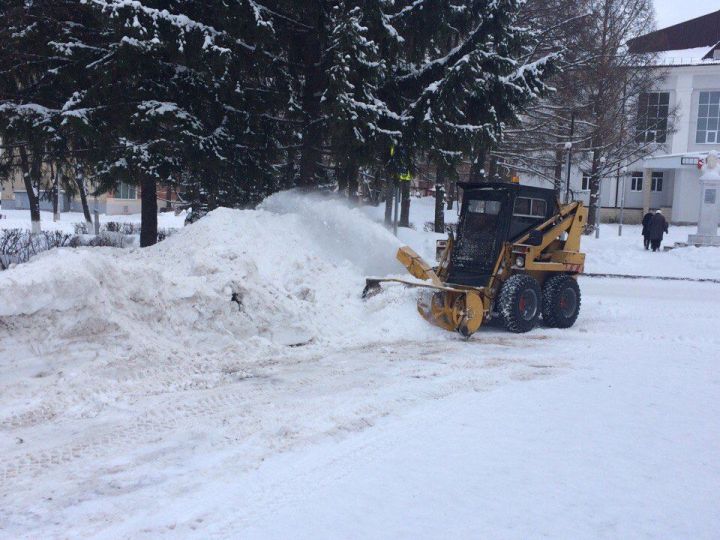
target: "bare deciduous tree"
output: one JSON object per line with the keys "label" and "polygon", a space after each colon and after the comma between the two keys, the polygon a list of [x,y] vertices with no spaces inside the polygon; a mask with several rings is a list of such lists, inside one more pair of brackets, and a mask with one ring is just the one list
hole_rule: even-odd
{"label": "bare deciduous tree", "polygon": [[654,29],[652,0],[584,0],[580,2],[560,0],[533,0],[528,4],[529,24],[545,29],[545,47],[556,47],[563,51],[563,70],[550,81],[556,90],[540,102],[525,109],[521,124],[507,129],[503,143],[492,153],[515,168],[547,181],[561,193],[568,148],[572,149],[575,164],[590,178],[590,212],[588,232],[592,230],[599,210],[600,182],[602,178],[616,175],[622,167],[631,165],[657,149],[664,141],[664,137],[646,136],[648,132],[662,131],[667,134],[673,130],[674,111],[670,110],[662,126],[643,124],[646,133],[639,132],[637,120],[642,114],[642,98],[655,89],[665,74],[655,66],[655,56],[632,54],[628,51],[627,42]]}

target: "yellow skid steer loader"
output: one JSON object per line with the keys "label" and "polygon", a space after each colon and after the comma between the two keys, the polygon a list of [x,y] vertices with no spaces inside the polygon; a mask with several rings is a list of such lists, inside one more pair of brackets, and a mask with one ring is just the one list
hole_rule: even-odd
{"label": "yellow skid steer loader", "polygon": [[456,235],[450,234],[448,240],[437,241],[440,247],[437,267],[433,268],[409,247],[401,247],[396,257],[417,280],[367,278],[363,298],[379,290],[382,283],[394,282],[425,289],[418,301],[418,311],[429,322],[469,338],[486,321],[499,318],[509,331],[517,333],[526,332],[537,326],[541,313],[545,326],[567,328],[573,325],[579,314],[581,297],[576,277],[583,272],[585,255],[580,252],[580,238],[587,221],[587,210],[580,201],[561,206],[553,190],[507,183],[459,183],[463,190],[463,198]]}

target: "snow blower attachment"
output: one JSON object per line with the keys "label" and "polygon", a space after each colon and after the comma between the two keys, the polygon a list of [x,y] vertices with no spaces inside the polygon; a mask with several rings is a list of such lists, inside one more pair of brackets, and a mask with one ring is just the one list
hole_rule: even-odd
{"label": "snow blower attachment", "polygon": [[587,221],[587,210],[580,201],[560,206],[553,190],[505,183],[459,183],[463,190],[463,198],[456,238],[450,235],[440,256],[438,266],[433,268],[409,247],[401,247],[396,257],[419,282],[401,279],[368,278],[362,297],[367,297],[380,289],[381,284],[392,282],[425,289],[418,301],[418,310],[423,317],[433,324],[468,337],[478,330],[485,320],[500,319],[508,330],[516,333],[527,332],[536,326],[541,314],[547,326],[565,328],[572,326],[580,313],[580,292],[575,276],[583,272],[585,255],[579,251],[582,231]]}

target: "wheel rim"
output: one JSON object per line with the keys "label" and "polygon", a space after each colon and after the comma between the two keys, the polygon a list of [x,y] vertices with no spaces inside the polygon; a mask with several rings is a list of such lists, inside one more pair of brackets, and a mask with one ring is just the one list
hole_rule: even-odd
{"label": "wheel rim", "polygon": [[520,296],[518,306],[521,317],[526,321],[530,321],[535,318],[538,310],[538,298],[534,290],[530,289],[525,289]]}
{"label": "wheel rim", "polygon": [[574,315],[577,305],[577,295],[574,289],[567,287],[562,292],[559,299],[559,310],[562,315],[566,318],[570,318]]}

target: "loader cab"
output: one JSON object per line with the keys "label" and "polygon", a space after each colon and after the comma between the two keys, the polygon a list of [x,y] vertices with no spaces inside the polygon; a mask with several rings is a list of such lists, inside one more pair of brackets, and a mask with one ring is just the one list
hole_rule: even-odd
{"label": "loader cab", "polygon": [[504,243],[516,239],[552,217],[558,209],[554,190],[516,184],[500,183],[458,183],[463,190],[463,196],[455,243],[450,262],[448,282],[461,285],[486,286],[492,273]]}

